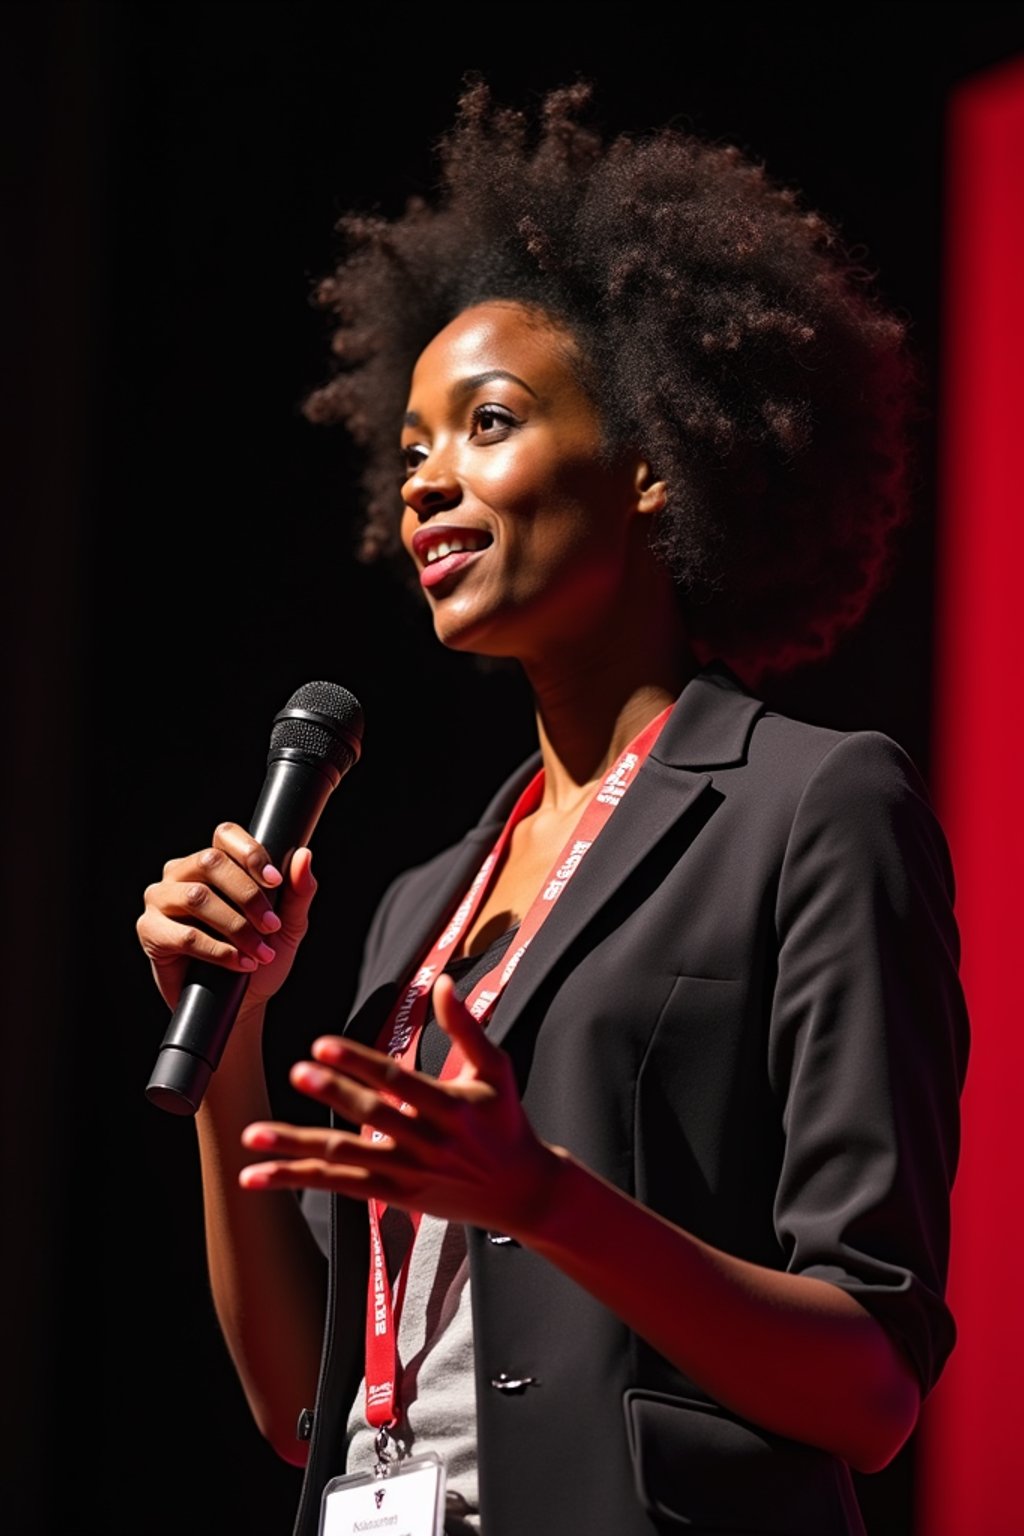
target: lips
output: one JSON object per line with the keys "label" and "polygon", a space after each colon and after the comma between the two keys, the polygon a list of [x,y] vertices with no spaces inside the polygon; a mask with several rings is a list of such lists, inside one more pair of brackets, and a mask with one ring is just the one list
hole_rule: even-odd
{"label": "lips", "polygon": [[413,551],[421,566],[421,584],[425,587],[433,586],[449,575],[478,558],[493,542],[492,536],[484,530],[467,526],[433,524],[417,531],[412,540]]}

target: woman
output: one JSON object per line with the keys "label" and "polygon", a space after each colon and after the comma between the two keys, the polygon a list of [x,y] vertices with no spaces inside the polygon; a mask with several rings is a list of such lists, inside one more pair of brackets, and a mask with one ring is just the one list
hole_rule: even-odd
{"label": "woman", "polygon": [[[759,676],[823,654],[862,616],[889,569],[907,492],[917,382],[902,326],[883,309],[829,227],[742,155],[672,131],[607,143],[582,124],[585,86],[549,94],[539,135],[475,83],[464,92],[434,204],[411,203],[397,219],[345,219],[346,247],[319,300],[337,317],[335,376],[307,402],[312,419],[343,422],[367,451],[364,555],[403,554],[444,645],[522,667],[535,701],[539,752],[511,777],[465,840],[396,880],[377,909],[346,1034],[319,1037],[290,1080],[331,1114],[322,1127],[274,1122],[260,1056],[264,1008],[288,976],[316,887],[307,849],[278,872],[242,826],[222,823],[208,849],[170,863],[148,894],[138,933],[170,1006],[192,955],[253,973],[244,1007],[198,1116],[212,1294],[256,1422],[283,1457],[307,1467],[295,1533],[316,1532],[324,1498],[361,1498],[360,1472],[382,1497],[433,1451],[446,1464],[447,1531],[625,1533],[691,1528],[795,1536],[863,1532],[850,1471],[883,1468],[906,1441],[956,1337],[943,1292],[967,1042],[948,851],[920,776],[898,744],[877,732],[827,730],[774,713],[752,692]],[[394,490],[394,441],[402,419],[400,516]],[[331,1260],[326,1328],[322,1250]]]}

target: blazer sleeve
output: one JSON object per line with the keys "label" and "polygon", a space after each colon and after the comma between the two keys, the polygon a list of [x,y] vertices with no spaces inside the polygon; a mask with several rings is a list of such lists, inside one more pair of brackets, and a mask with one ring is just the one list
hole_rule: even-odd
{"label": "blazer sleeve", "polygon": [[933,1388],[956,1341],[955,1321],[945,1301],[950,1235],[950,1198],[959,1155],[961,1098],[969,1051],[969,1024],[959,976],[959,935],[954,913],[954,878],[947,842],[918,771],[900,745],[880,732],[848,732],[826,753],[804,787],[790,830],[777,895],[778,970],[770,1016],[769,1073],[781,1103],[785,1145],[773,1219],[790,1270],[832,1282],[849,1291],[893,1336],[917,1371],[924,1396]]}

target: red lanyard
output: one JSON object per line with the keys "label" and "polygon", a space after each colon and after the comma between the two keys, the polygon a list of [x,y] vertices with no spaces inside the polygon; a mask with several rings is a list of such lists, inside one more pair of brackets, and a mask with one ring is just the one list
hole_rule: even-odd
{"label": "red lanyard", "polygon": [[[520,925],[514,952],[500,960],[474,987],[464,1004],[481,1022],[491,1010],[543,922],[572,879],[594,841],[629,788],[673,707],[669,705],[634,738],[595,792]],[[490,881],[516,825],[540,805],[545,777],[542,768],[523,790],[497,840],[480,867],[459,907],[435,942],[392,1011],[381,1037],[381,1047],[407,1067],[414,1068],[419,1036],[426,1019],[430,990],[481,904]],[[366,1413],[368,1424],[381,1430],[397,1423],[397,1330],[411,1250],[411,1244],[392,1289],[388,1280],[380,1223],[387,1204],[370,1198],[370,1266],[366,1330]],[[453,1044],[438,1078],[446,1081],[459,1073],[464,1058]],[[414,1240],[421,1213],[410,1212]],[[379,1140],[379,1133],[364,1129],[364,1134]]]}

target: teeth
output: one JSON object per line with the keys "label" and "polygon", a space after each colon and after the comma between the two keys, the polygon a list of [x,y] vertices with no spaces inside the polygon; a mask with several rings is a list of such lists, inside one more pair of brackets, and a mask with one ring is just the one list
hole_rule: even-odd
{"label": "teeth", "polygon": [[454,539],[449,542],[443,542],[429,550],[425,562],[429,564],[446,557],[449,553],[467,551],[474,551],[484,546],[470,538],[464,540]]}

